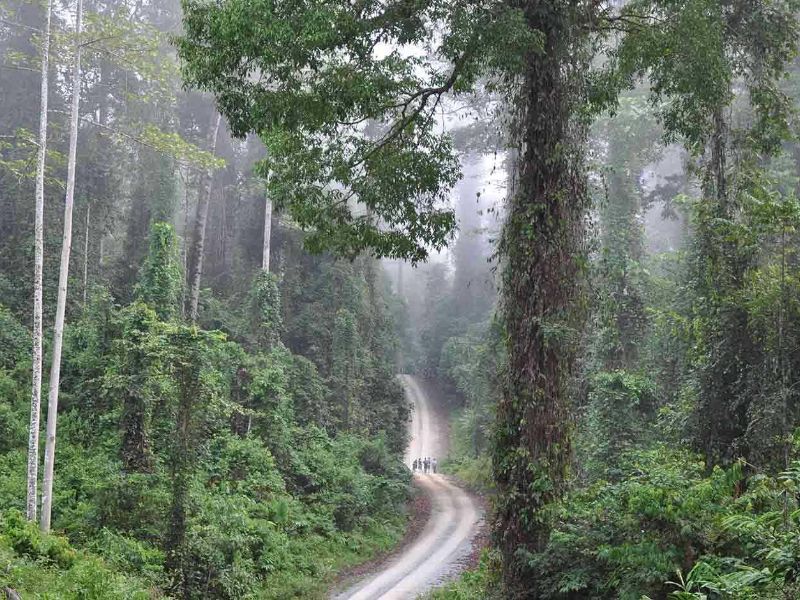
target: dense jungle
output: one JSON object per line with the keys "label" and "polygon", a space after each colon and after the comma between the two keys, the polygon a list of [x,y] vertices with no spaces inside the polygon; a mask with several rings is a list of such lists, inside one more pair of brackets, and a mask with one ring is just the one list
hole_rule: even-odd
{"label": "dense jungle", "polygon": [[800,598],[800,196],[800,0],[0,0],[0,599],[362,599],[493,600],[791,600]]}

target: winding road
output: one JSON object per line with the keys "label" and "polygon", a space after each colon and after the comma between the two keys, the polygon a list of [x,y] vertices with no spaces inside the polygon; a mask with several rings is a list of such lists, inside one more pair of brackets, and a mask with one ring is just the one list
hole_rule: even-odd
{"label": "winding road", "polygon": [[[417,538],[401,552],[382,566],[380,571],[369,576],[345,591],[334,596],[335,600],[410,600],[453,577],[461,570],[464,559],[469,553],[482,516],[481,510],[469,494],[440,474],[415,474],[415,480],[430,497],[432,506],[429,520]],[[417,380],[411,375],[400,375],[400,379],[414,407],[413,419],[410,427],[411,440],[405,456],[409,468],[414,458],[429,456],[441,459],[447,454],[447,425],[436,419],[435,407]]]}

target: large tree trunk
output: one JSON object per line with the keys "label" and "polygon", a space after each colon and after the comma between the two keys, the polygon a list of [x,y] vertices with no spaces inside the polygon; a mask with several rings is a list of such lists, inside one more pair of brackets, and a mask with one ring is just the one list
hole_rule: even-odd
{"label": "large tree trunk", "polygon": [[697,220],[695,235],[696,254],[693,277],[697,287],[697,296],[706,299],[699,307],[705,326],[704,337],[708,355],[699,369],[699,396],[696,409],[700,450],[705,451],[707,468],[711,470],[715,464],[732,462],[743,456],[750,462],[757,462],[748,443],[752,421],[751,404],[754,399],[747,385],[755,365],[752,360],[758,353],[748,327],[748,313],[738,300],[745,282],[745,276],[754,258],[753,253],[729,233],[729,224],[735,226],[737,207],[736,194],[729,193],[727,177],[727,157],[735,148],[729,148],[730,132],[721,106],[713,113],[713,129],[707,152],[709,161],[703,187],[704,211]]}
{"label": "large tree trunk", "polygon": [[46,19],[42,50],[39,142],[37,157],[37,167],[35,191],[35,246],[32,371],[32,386],[28,454],[27,481],[27,518],[32,521],[36,521],[39,453],[39,440],[42,367],[42,323],[43,225],[44,203],[44,178],[48,115],[48,83],[50,34],[51,28],[51,0],[47,0]]}
{"label": "large tree trunk", "polygon": [[568,1],[526,1],[526,18],[531,29],[544,33],[544,51],[529,54],[520,104],[520,136],[519,186],[511,201],[500,247],[505,261],[502,285],[504,318],[507,331],[508,367],[498,411],[494,466],[498,488],[496,540],[503,557],[503,598],[539,598],[540,594],[528,558],[545,547],[550,531],[549,505],[561,496],[570,460],[569,418],[567,388],[578,343],[581,316],[581,275],[585,257],[584,230],[587,199],[581,147],[586,132],[574,117],[576,105],[580,102],[581,38],[576,21],[578,4]]}
{"label": "large tree trunk", "polygon": [[[189,307],[189,317],[192,322],[197,321],[200,284],[202,275],[204,246],[209,206],[213,188],[213,170],[209,169],[207,175],[207,184],[205,192],[201,197],[197,209],[197,214],[193,239],[192,262],[190,282]],[[221,115],[217,114],[211,130],[213,132],[210,137],[210,153],[215,155],[221,120]]]}
{"label": "large tree trunk", "polygon": [[81,88],[81,50],[82,0],[78,0],[75,30],[75,51],[73,71],[73,79],[67,183],[64,216],[64,224],[53,345],[53,351],[50,377],[46,443],[42,497],[41,530],[47,533],[50,529],[57,420],[61,359],[72,235],[72,217],[74,202],[75,178],[79,111]]}

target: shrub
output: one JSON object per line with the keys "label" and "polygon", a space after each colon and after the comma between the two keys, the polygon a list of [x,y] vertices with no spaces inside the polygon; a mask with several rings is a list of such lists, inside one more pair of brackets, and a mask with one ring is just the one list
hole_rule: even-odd
{"label": "shrub", "polygon": [[538,581],[543,597],[556,598],[571,594],[584,598],[617,598],[637,600],[645,593],[661,597],[669,590],[665,583],[678,569],[691,567],[698,557],[714,548],[719,536],[718,524],[726,506],[730,504],[742,479],[742,469],[738,464],[727,470],[715,469],[711,476],[705,476],[702,460],[690,453],[659,447],[653,450],[632,452],[621,457],[620,466],[623,476],[615,482],[599,481],[587,488],[572,493],[555,510],[553,531],[545,551],[528,559],[541,575]]}
{"label": "shrub", "polygon": [[44,560],[52,563],[61,568],[70,568],[75,561],[76,555],[75,551],[71,549],[66,539],[52,535],[43,535],[39,530],[36,524],[26,520],[21,512],[13,510],[5,513],[2,518],[0,533],[4,539],[17,554],[26,556],[35,560]]}

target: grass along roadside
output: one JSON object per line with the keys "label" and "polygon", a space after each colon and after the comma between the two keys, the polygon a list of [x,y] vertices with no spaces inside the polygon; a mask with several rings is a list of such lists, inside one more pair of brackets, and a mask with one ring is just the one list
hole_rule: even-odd
{"label": "grass along roadside", "polygon": [[431,500],[421,487],[412,482],[413,490],[404,519],[405,527],[401,538],[397,539],[394,544],[375,553],[370,557],[363,558],[359,561],[348,564],[349,568],[340,571],[335,583],[332,587],[336,590],[343,590],[365,576],[376,571],[389,560],[401,552],[419,536],[430,518],[431,508]]}

